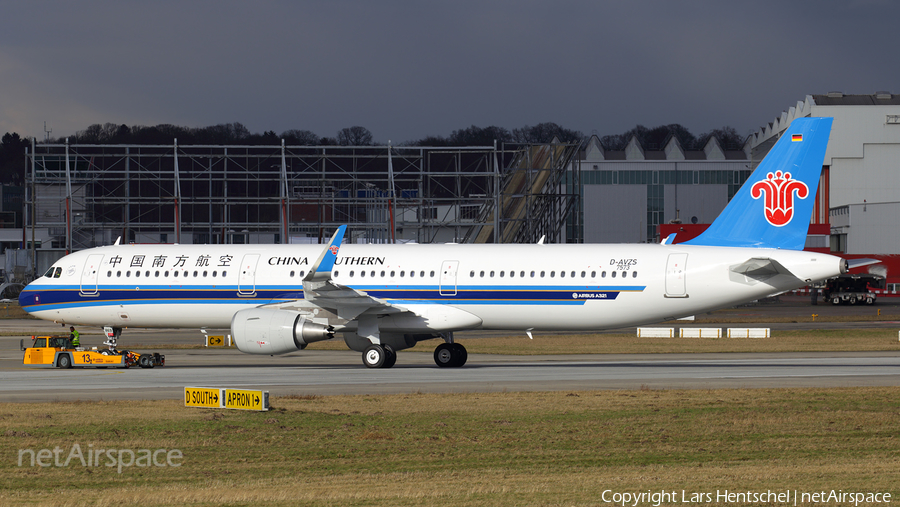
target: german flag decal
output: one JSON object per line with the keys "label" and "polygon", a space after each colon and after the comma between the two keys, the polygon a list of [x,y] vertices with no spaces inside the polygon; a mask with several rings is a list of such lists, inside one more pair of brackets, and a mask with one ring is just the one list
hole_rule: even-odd
{"label": "german flag decal", "polygon": [[803,140],[803,135],[801,134],[793,134],[791,140],[793,142],[802,142]]}

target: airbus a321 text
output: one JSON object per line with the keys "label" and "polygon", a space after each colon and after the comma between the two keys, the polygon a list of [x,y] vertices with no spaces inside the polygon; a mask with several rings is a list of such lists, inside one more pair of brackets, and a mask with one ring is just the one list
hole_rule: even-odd
{"label": "airbus a321 text", "polygon": [[703,234],[687,242],[674,244],[668,239],[659,244],[443,244],[365,245],[343,244],[346,226],[339,227],[327,245],[116,245],[89,249],[65,256],[23,290],[18,301],[33,316],[61,323],[105,328],[113,346],[123,327],[230,328],[237,347],[244,353],[273,355],[299,351],[310,343],[342,336],[348,347],[361,353],[366,367],[392,367],[398,352],[426,339],[442,338],[433,355],[438,366],[458,367],[466,363],[466,349],[453,339],[454,332],[474,329],[519,331],[562,330],[584,331],[640,325],[709,311],[800,287],[847,272],[847,263],[836,256],[803,251],[832,121],[828,118],[804,118],[795,120],[712,225]]}

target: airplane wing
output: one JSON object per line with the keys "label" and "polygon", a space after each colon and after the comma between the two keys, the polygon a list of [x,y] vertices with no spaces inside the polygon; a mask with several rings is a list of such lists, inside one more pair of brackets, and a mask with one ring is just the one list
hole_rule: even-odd
{"label": "airplane wing", "polygon": [[309,272],[303,279],[304,297],[306,301],[333,312],[341,319],[352,320],[366,312],[380,314],[407,312],[407,309],[394,306],[384,300],[371,296],[364,292],[334,282],[331,276],[333,267],[343,239],[347,225],[342,225],[338,229]]}

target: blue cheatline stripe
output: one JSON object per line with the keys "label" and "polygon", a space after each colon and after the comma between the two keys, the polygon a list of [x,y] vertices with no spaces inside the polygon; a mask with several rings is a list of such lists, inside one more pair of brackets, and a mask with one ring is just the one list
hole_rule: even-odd
{"label": "blue cheatline stripe", "polygon": [[30,305],[25,310],[33,312],[74,308],[115,306],[158,305],[178,304],[183,305],[212,304],[266,304],[288,302],[292,300],[268,300],[262,301],[254,299],[235,299],[218,300],[212,299],[204,299],[186,300],[182,299],[162,300],[123,300],[101,301],[91,301],[81,300],[73,302],[65,302],[49,304]]}
{"label": "blue cheatline stripe", "polygon": [[437,299],[425,299],[421,300],[387,300],[390,304],[401,305],[437,304],[446,305],[482,305],[486,306],[495,305],[510,305],[521,306],[544,305],[561,306],[559,305],[578,306],[584,305],[587,300],[569,300],[565,301],[559,300],[482,300],[448,299],[439,300]]}
{"label": "blue cheatline stripe", "polygon": [[[95,307],[113,305],[170,304],[266,304],[289,301],[303,298],[302,290],[295,286],[257,286],[253,297],[239,296],[236,286],[223,287],[203,286],[183,287],[161,286],[148,286],[137,290],[133,287],[124,288],[120,285],[101,287],[96,295],[81,295],[77,286],[66,285],[47,290],[30,289],[24,292],[23,300],[32,302],[23,304],[23,308],[30,311],[70,308],[82,306]],[[579,305],[588,300],[615,300],[622,292],[643,292],[645,286],[555,286],[551,287],[531,286],[518,287],[494,286],[458,286],[454,295],[442,294],[437,286],[418,286],[414,289],[407,287],[387,288],[383,286],[365,286],[360,288],[372,296],[392,301],[398,304],[484,304],[488,305],[505,304],[556,304]]]}

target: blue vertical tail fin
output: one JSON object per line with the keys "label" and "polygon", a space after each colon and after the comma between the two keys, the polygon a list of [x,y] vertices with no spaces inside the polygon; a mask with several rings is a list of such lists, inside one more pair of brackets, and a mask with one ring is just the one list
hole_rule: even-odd
{"label": "blue vertical tail fin", "polygon": [[696,245],[773,248],[800,250],[804,248],[833,118],[799,118],[794,120],[715,221],[699,236],[684,243]]}

